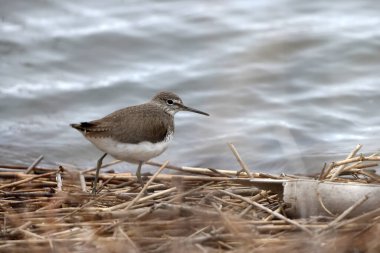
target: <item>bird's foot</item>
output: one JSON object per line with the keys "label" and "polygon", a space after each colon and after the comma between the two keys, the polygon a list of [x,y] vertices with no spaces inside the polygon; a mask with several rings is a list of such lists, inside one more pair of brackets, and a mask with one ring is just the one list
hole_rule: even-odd
{"label": "bird's foot", "polygon": [[[141,190],[143,190],[145,185],[141,177],[141,176],[137,178],[137,182],[140,184],[141,188]],[[147,189],[145,189],[143,193],[145,197],[146,196],[149,195],[147,193]]]}
{"label": "bird's foot", "polygon": [[97,192],[96,185],[93,185],[91,194],[94,196],[96,196]]}

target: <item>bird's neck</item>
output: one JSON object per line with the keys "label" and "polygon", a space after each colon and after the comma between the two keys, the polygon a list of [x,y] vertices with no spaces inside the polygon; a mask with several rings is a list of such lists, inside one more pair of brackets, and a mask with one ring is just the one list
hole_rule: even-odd
{"label": "bird's neck", "polygon": [[151,103],[163,110],[164,112],[168,114],[172,117],[174,117],[174,116],[177,111],[167,106],[153,100],[148,103]]}

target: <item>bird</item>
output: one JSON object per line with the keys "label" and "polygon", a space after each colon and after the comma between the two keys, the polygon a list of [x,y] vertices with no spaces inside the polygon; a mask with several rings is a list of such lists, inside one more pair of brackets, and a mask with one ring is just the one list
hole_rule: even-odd
{"label": "bird", "polygon": [[85,122],[70,124],[70,126],[77,130],[89,141],[104,153],[97,162],[95,176],[92,188],[92,194],[96,194],[99,171],[102,165],[103,160],[108,154],[116,159],[127,162],[138,164],[136,172],[137,181],[143,186],[143,182],[141,178],[141,168],[143,163],[163,153],[167,148],[173,137],[175,127],[174,120],[174,116],[177,112],[186,111],[209,116],[209,114],[205,112],[186,106],[178,95],[172,92],[167,91],[163,91],[158,93],[148,102],[138,105],[130,106],[116,111],[102,118],[96,120]]}

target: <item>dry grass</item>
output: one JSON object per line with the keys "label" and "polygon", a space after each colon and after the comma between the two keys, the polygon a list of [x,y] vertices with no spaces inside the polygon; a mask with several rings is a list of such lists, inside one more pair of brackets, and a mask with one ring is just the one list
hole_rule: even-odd
{"label": "dry grass", "polygon": [[[285,250],[289,252],[380,252],[380,242],[377,238],[380,231],[380,209],[370,211],[362,216],[349,219],[342,217],[313,217],[305,219],[292,219],[284,214],[285,205],[276,193],[255,188],[249,178],[291,179],[295,176],[281,176],[258,173],[247,174],[247,168],[234,147],[230,146],[242,167],[237,178],[236,171],[181,167],[163,164],[154,176],[145,176],[147,195],[145,195],[135,177],[130,174],[101,173],[100,190],[95,198],[89,192],[93,176],[92,170],[81,172],[65,168],[36,168],[38,161],[29,167],[0,165],[0,252],[184,252],[276,252]],[[379,175],[366,169],[380,159],[378,155],[366,156],[355,156],[361,147],[357,147],[345,160],[333,163],[325,168],[319,176],[319,180],[333,180],[343,182],[379,183]],[[181,171],[181,175],[159,174],[165,168]]]}

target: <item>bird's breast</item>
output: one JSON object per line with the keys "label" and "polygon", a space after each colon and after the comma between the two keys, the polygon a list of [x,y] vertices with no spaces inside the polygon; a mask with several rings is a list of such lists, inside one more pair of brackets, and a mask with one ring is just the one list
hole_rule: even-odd
{"label": "bird's breast", "polygon": [[124,161],[135,163],[142,161],[147,161],[162,154],[167,148],[172,138],[173,134],[167,135],[163,141],[154,143],[147,141],[143,141],[136,144],[125,143],[119,142],[111,138],[86,138],[91,142],[99,149],[117,159]]}

